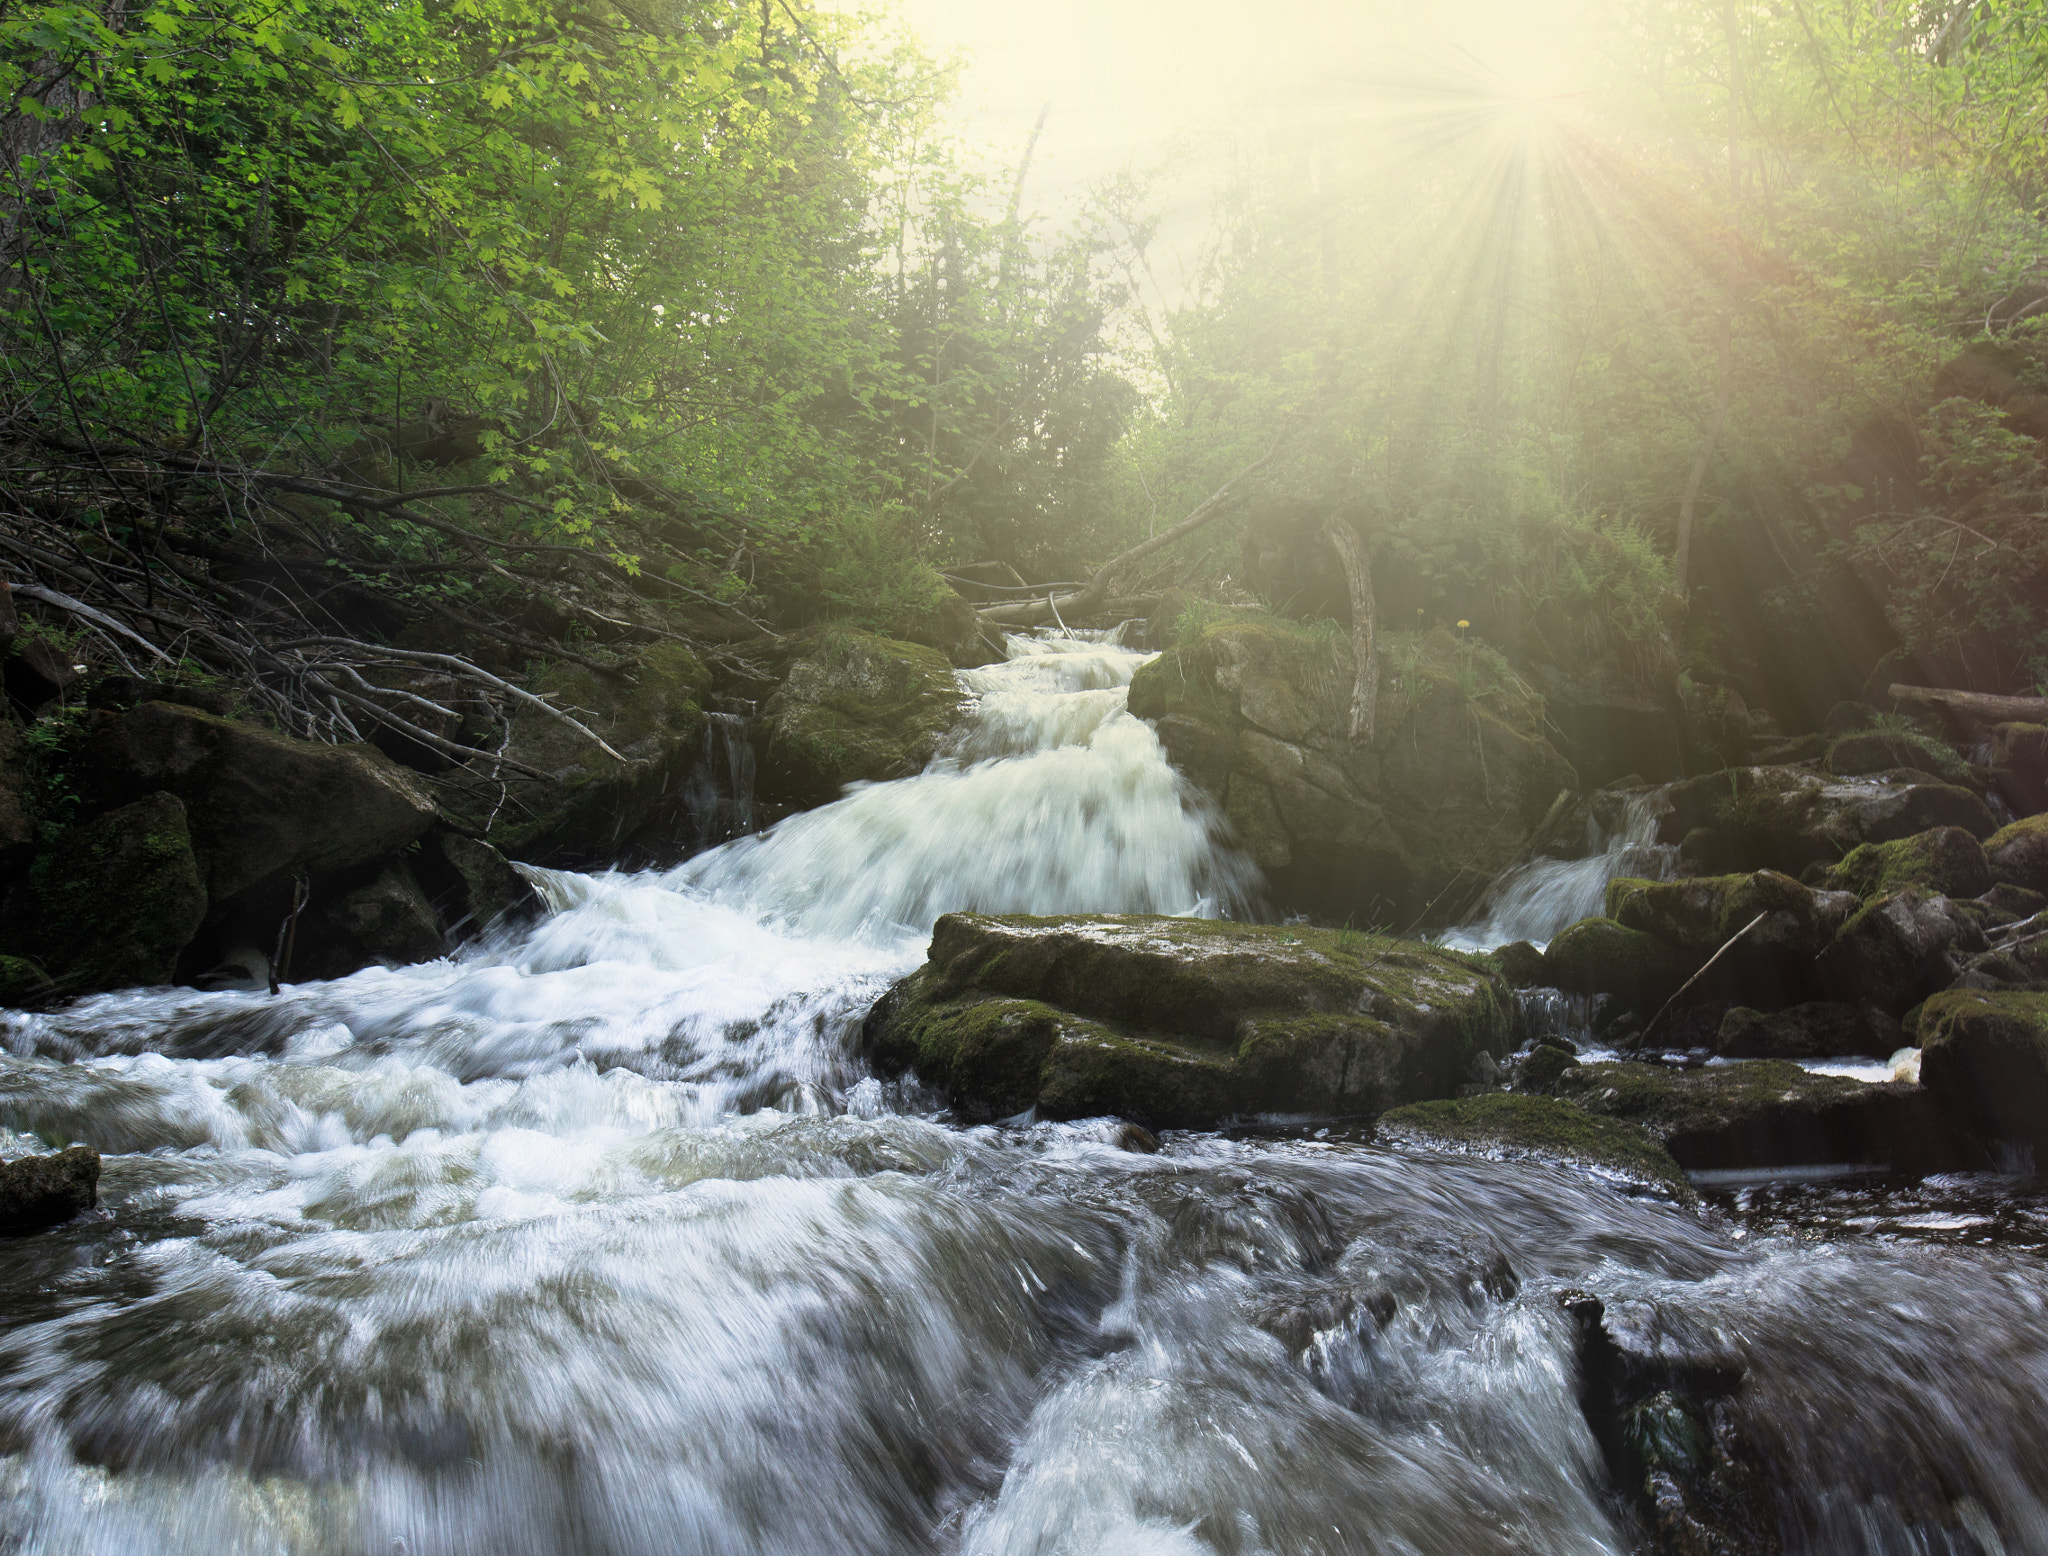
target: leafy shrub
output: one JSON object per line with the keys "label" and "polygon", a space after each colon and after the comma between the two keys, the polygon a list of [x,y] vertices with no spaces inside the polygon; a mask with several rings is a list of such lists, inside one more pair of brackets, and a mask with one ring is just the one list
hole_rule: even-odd
{"label": "leafy shrub", "polygon": [[912,619],[935,612],[956,596],[934,568],[918,554],[901,517],[882,511],[870,511],[841,520],[820,537],[821,585],[827,612],[832,619],[891,636],[902,636]]}

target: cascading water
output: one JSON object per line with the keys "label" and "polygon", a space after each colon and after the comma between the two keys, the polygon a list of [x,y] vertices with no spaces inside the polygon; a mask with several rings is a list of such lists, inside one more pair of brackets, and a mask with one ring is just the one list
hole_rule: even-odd
{"label": "cascading water", "polygon": [[0,1155],[82,1137],[106,1151],[103,1215],[9,1246],[0,1293],[0,1550],[41,1553],[813,1553],[817,1556],[1616,1552],[1638,1541],[1580,1407],[1565,1287],[1592,1289],[1636,1331],[1714,1350],[1748,1372],[1732,1424],[1761,1445],[1787,1551],[2048,1551],[2043,1274],[2035,1244],[2000,1250],[1933,1212],[1819,1241],[1792,1212],[1760,1226],[1620,1193],[1562,1169],[1389,1150],[1363,1138],[1170,1136],[1156,1156],[1125,1153],[1107,1123],[960,1129],[863,1071],[850,1038],[869,1001],[921,957],[931,917],[944,909],[1215,911],[1245,905],[1257,884],[1122,701],[1138,656],[1104,642],[1019,643],[1010,662],[967,674],[979,708],[940,762],[654,876],[542,874],[550,915],[444,962],[261,994],[134,991],[8,1022],[0,1073]]}
{"label": "cascading water", "polygon": [[1541,947],[1560,931],[1578,920],[1602,913],[1607,883],[1622,876],[1664,880],[1673,873],[1678,849],[1655,842],[1659,818],[1668,805],[1658,789],[1629,794],[1618,822],[1610,831],[1588,814],[1586,853],[1575,860],[1534,859],[1506,873],[1489,889],[1479,920],[1445,935],[1445,944],[1482,951],[1523,939]]}

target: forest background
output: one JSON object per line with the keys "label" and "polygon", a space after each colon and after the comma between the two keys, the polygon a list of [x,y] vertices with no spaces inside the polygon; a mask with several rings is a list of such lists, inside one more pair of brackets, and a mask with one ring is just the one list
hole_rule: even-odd
{"label": "forest background", "polygon": [[[15,5],[0,22],[0,550],[18,581],[88,574],[134,611],[73,613],[62,653],[248,680],[284,727],[329,739],[405,711],[368,682],[278,655],[316,629],[423,653],[593,655],[625,628],[593,590],[627,590],[669,614],[628,634],[684,637],[745,681],[751,644],[824,620],[913,637],[954,602],[1036,599],[1173,525],[1235,480],[1217,520],[1146,556],[1119,594],[1315,614],[1316,603],[1262,589],[1231,528],[1342,511],[1370,546],[1382,621],[1408,631],[1455,625],[1511,664],[1592,665],[1693,696],[1737,689],[1797,720],[1877,676],[2024,694],[2048,690],[2048,337],[2048,10],[2036,0],[1615,0],[1598,10],[1570,93],[1545,93],[1458,58],[1383,59],[1286,119],[1216,106],[1203,131],[1213,221],[1183,280],[1164,288],[1154,267],[1168,164],[1106,178],[1064,231],[1023,216],[1030,149],[996,169],[974,161],[946,127],[953,72],[882,21],[786,0],[565,4],[552,0],[121,0]],[[292,608],[260,631],[264,589]]]}

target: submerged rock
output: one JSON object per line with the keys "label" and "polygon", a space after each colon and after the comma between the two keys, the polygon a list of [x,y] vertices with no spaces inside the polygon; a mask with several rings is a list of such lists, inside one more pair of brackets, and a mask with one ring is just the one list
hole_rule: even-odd
{"label": "submerged rock", "polygon": [[1836,1163],[1882,1164],[1901,1172],[1940,1171],[1960,1165],[1964,1157],[1931,1094],[1905,1081],[1873,1083],[1811,1073],[1785,1061],[1762,1060],[1690,1071],[1630,1062],[1584,1064],[1565,1071],[1556,1084],[1557,1094],[1590,1112],[1639,1124],[1687,1170],[1767,1167]]}
{"label": "submerged rock", "polygon": [[1959,1122],[1978,1136],[2029,1146],[2038,1162],[2048,1161],[2048,993],[2006,991],[1952,990],[1932,996],[1920,1010],[1916,1028],[1922,1044],[1921,1080]]}
{"label": "submerged rock", "polygon": [[1514,1013],[1510,991],[1476,958],[1355,932],[1161,917],[999,918],[956,914],[939,919],[927,964],[878,1001],[865,1026],[865,1046],[885,1073],[910,1070],[950,1091],[959,1110],[972,1117],[999,1117],[1033,1108],[1055,1119],[1113,1112],[1155,1127],[1205,1127],[1235,1115],[1263,1112],[1362,1114],[1457,1091],[1478,1053],[1506,1054],[1513,1045]]}
{"label": "submerged rock", "polygon": [[[1448,1143],[1603,1168],[1690,1197],[1682,1172],[1668,1151],[1646,1131],[1631,1123],[1591,1114],[1578,1107],[1541,1096],[1495,1093],[1467,1098],[1435,1100],[1405,1105],[1381,1115],[1379,1130],[1397,1138]],[[1538,1049],[1538,1054],[1557,1054],[1562,1061],[1559,1072],[1574,1061],[1556,1049]]]}
{"label": "submerged rock", "polygon": [[101,1168],[99,1152],[87,1146],[76,1145],[55,1154],[26,1157],[0,1164],[0,1235],[17,1236],[58,1225],[97,1205],[97,1185]]}
{"label": "submerged rock", "polygon": [[925,766],[961,713],[966,699],[946,654],[932,648],[835,625],[821,633],[815,652],[792,663],[784,683],[762,709],[768,742],[759,780],[765,798],[813,806],[836,798],[846,783],[907,777]]}

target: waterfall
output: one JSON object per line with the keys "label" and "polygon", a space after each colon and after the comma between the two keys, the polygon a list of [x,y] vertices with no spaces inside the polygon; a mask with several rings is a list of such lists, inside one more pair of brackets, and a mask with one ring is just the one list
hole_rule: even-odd
{"label": "waterfall", "polygon": [[1486,950],[1523,939],[1541,947],[1568,925],[1603,912],[1607,883],[1622,876],[1664,880],[1675,872],[1677,848],[1655,842],[1659,819],[1669,805],[1660,789],[1628,793],[1616,825],[1606,829],[1589,810],[1585,854],[1572,860],[1535,859],[1508,870],[1488,890],[1478,919],[1445,935],[1445,943],[1462,949]]}
{"label": "waterfall", "polygon": [[745,712],[708,711],[700,758],[685,785],[684,808],[690,824],[690,841],[697,846],[714,846],[754,831],[755,754],[751,740],[752,703],[744,703]]}
{"label": "waterfall", "polygon": [[[853,1035],[874,998],[922,959],[932,918],[947,909],[1225,912],[1247,904],[1257,880],[1124,702],[1139,656],[1106,639],[1015,639],[1006,662],[962,674],[975,707],[931,767],[714,848],[665,873],[532,871],[550,912],[436,962],[259,993],[137,989],[0,1021],[0,1158],[84,1138],[105,1153],[102,1213],[8,1246],[0,1288],[0,1549],[44,1556],[383,1556],[1056,1556],[1446,1553],[1614,1556],[1644,1547],[1582,1412],[1571,1294],[1588,1289],[1659,1357],[1706,1353],[1747,1379],[1714,1420],[1769,1451],[1761,1469],[1800,1552],[2048,1550],[2039,1205],[2016,1190],[1931,1180],[1917,1196],[1748,1201],[1712,1218],[1556,1167],[1440,1155],[1350,1130],[1168,1135],[1153,1155],[1123,1150],[1114,1120],[960,1129],[912,1079],[885,1085],[860,1064]],[[744,730],[714,721],[705,746],[717,825],[742,825]],[[1643,867],[1649,833],[1638,817],[1581,864],[1588,878]],[[1506,902],[1563,897],[1506,882],[1489,918],[1528,933]]]}

